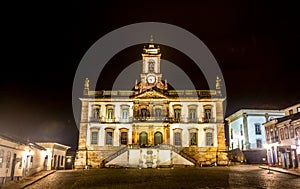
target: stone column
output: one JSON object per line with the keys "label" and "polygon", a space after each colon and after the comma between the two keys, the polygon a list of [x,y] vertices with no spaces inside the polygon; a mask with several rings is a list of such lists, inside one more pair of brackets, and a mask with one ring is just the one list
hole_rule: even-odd
{"label": "stone column", "polygon": [[250,149],[249,137],[248,132],[248,124],[247,119],[248,115],[245,113],[243,113],[243,124],[244,136],[245,142],[244,140],[245,144],[245,149],[248,150]]}

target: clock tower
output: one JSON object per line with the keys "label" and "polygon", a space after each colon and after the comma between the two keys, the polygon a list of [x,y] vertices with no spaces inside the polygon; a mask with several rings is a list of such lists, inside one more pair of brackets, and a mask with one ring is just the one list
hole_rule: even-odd
{"label": "clock tower", "polygon": [[160,62],[161,56],[160,47],[155,45],[154,42],[153,37],[151,34],[149,44],[143,48],[142,59],[142,67],[141,80],[139,84],[136,83],[135,89],[140,89],[140,93],[146,90],[151,88],[156,87],[159,89],[165,90],[167,89],[167,85],[166,81],[164,82],[161,81],[162,77],[162,75],[160,72]]}

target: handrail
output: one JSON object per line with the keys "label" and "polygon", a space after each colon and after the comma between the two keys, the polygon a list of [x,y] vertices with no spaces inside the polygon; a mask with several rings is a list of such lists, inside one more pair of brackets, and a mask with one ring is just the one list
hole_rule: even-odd
{"label": "handrail", "polygon": [[127,145],[126,147],[122,148],[106,158],[102,160],[102,166],[103,166],[108,162],[114,159],[125,152],[128,151]]}

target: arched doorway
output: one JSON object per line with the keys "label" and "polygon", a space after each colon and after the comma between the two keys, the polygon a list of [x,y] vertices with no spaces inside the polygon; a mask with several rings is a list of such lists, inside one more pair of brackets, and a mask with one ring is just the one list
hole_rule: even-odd
{"label": "arched doorway", "polygon": [[147,132],[143,131],[142,133],[141,131],[139,138],[139,142],[141,146],[144,146],[148,144],[148,136]]}
{"label": "arched doorway", "polygon": [[154,137],[154,143],[155,145],[162,144],[163,140],[163,138],[162,133],[158,131],[159,132],[155,132]]}

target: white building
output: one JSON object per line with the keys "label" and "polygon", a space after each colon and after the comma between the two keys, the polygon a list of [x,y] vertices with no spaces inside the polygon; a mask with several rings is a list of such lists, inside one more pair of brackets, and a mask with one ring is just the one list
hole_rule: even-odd
{"label": "white building", "polygon": [[[153,168],[163,161],[169,162],[166,164],[174,164],[172,157],[179,153],[183,156],[196,164],[209,164],[214,163],[227,164],[224,129],[223,114],[223,102],[225,99],[221,92],[219,79],[216,80],[216,90],[169,90],[167,82],[162,80],[162,75],[160,71],[160,49],[151,42],[148,47],[143,49],[142,58],[142,64],[141,81],[136,83],[133,91],[89,91],[89,79],[85,81],[84,96],[80,99],[82,103],[82,114],[80,128],[78,151],[77,157],[75,163],[75,167],[80,168],[87,166],[98,167],[122,155],[130,160],[124,162],[129,166],[138,166],[143,167],[147,166],[143,162],[151,162]],[[169,151],[164,152],[168,158],[161,159],[159,155],[146,155],[159,153],[162,148]],[[151,147],[159,150],[150,150]],[[192,148],[194,153],[190,154]],[[131,163],[136,159],[135,163]],[[145,156],[147,160],[143,159]]]}
{"label": "white building", "polygon": [[266,142],[265,134],[265,130],[262,124],[268,121],[268,120],[284,116],[284,111],[276,110],[270,110],[248,109],[241,109],[233,114],[226,118],[226,121],[228,121],[229,137],[229,149],[232,150],[238,148],[243,151],[247,161],[255,163],[259,163],[261,159],[265,156],[265,153],[257,150],[264,150],[264,145]]}
{"label": "white building", "polygon": [[[54,157],[55,157],[59,154],[65,154],[69,147],[67,146],[55,143],[46,143],[53,146],[49,148],[45,143],[36,143],[25,141],[16,137],[13,137],[6,134],[0,134],[0,178],[3,178],[1,183],[5,183],[5,179],[11,179],[20,178],[31,175],[42,170],[50,170],[51,166],[49,166],[49,163],[54,161]],[[59,166],[53,166],[52,168],[58,168],[58,167],[63,169],[65,164],[62,158],[60,163],[59,161]]]}
{"label": "white building", "polygon": [[300,153],[300,103],[294,105],[284,109],[285,115],[284,117],[271,120],[264,124],[266,131],[266,135],[267,143],[266,147],[268,151],[267,156],[268,154],[268,161],[269,165],[282,167],[283,168],[287,168],[299,169]]}

